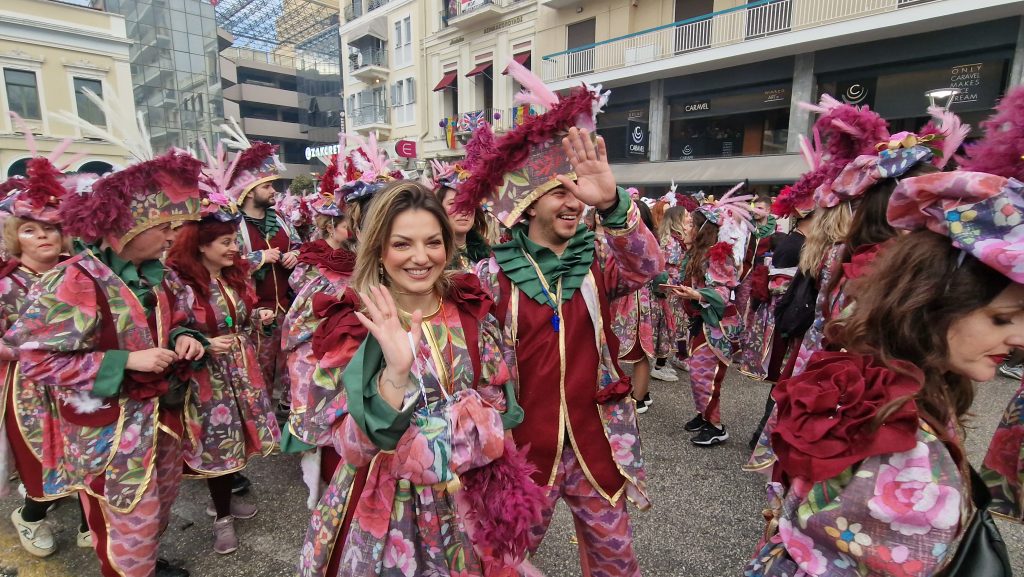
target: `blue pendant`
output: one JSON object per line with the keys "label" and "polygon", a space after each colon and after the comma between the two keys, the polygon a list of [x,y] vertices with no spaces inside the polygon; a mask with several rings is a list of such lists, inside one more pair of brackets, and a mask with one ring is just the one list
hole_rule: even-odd
{"label": "blue pendant", "polygon": [[551,319],[552,326],[555,333],[559,333],[560,329],[560,318],[556,312]]}

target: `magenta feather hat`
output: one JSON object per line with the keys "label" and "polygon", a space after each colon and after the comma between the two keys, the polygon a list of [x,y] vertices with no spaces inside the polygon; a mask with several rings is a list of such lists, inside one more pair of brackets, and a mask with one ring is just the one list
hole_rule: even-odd
{"label": "magenta feather hat", "polygon": [[965,157],[958,159],[962,170],[985,172],[1024,182],[1024,86],[1017,86],[1009,91],[1002,99],[996,108],[996,113],[982,124],[985,133],[983,138],[965,147]]}

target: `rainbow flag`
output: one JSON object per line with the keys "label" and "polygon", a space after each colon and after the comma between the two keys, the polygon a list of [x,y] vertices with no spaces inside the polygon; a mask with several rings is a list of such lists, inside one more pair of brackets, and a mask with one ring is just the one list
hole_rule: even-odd
{"label": "rainbow flag", "polygon": [[457,149],[458,143],[456,136],[456,132],[458,117],[448,117],[445,129],[445,140],[449,149]]}

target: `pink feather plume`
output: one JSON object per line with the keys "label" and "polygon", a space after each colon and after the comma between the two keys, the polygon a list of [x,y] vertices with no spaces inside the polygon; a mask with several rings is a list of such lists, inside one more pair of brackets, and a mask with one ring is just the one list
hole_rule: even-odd
{"label": "pink feather plume", "polygon": [[523,90],[515,96],[515,103],[536,105],[548,111],[559,103],[559,97],[546,86],[542,80],[531,71],[512,59],[507,68],[508,73],[523,86]]}
{"label": "pink feather plume", "polygon": [[961,169],[978,172],[985,172],[1008,178],[1024,181],[1024,108],[1024,86],[1018,86],[1008,91],[997,106],[995,114],[981,124],[985,134],[983,138],[965,146],[965,158],[957,158]]}

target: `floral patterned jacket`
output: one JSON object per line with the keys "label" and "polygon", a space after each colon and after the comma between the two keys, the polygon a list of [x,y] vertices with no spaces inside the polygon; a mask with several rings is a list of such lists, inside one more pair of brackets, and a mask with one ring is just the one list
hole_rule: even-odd
{"label": "floral patterned jacket", "polygon": [[[150,379],[123,369],[128,352],[172,346],[172,331],[193,324],[194,297],[191,290],[167,270],[160,285],[145,294],[154,308],[156,330],[151,329],[145,306],[123,280],[87,249],[57,266],[32,287],[27,298],[29,304],[4,338],[19,348],[24,376],[47,387],[61,416],[48,413],[42,426],[44,489],[48,495],[59,495],[73,489],[84,489],[122,513],[132,511],[146,489],[153,470],[160,402]],[[101,340],[108,326],[116,329],[116,349],[102,350]],[[105,320],[101,312],[103,299],[113,318]],[[119,370],[116,362],[103,363],[107,356],[121,358]],[[103,483],[102,494],[89,485],[94,481]],[[103,374],[112,364],[117,375]],[[158,376],[155,383],[166,382],[167,376]]]}

